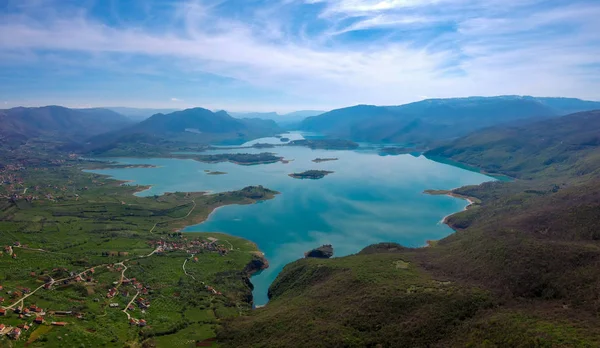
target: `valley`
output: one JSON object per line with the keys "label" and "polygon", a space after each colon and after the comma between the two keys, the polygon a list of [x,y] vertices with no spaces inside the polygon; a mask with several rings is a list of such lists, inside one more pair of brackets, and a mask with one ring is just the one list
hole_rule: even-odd
{"label": "valley", "polygon": [[[1,195],[0,243],[4,246],[0,285],[2,341],[31,346],[60,346],[60,341],[81,345],[121,346],[125,345],[288,346],[390,346],[466,346],[489,342],[494,345],[593,346],[600,343],[594,314],[598,256],[597,233],[600,158],[598,154],[598,112],[591,111],[495,126],[450,140],[443,138],[419,144],[358,143],[315,133],[264,131],[267,137],[250,139],[228,131],[241,125],[220,113],[225,128],[189,133],[215,114],[202,108],[176,115],[190,122],[182,132],[151,132],[120,136],[99,146],[56,139],[50,131],[29,139],[4,137]],[[320,245],[334,245],[334,259],[301,259],[305,253]],[[325,336],[321,330],[344,333]],[[199,142],[190,140],[195,136],[207,137]],[[306,337],[320,337],[318,344]]]}

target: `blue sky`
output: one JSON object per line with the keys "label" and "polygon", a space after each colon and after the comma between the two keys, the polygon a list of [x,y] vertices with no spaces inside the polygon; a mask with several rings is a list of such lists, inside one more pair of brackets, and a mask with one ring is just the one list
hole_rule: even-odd
{"label": "blue sky", "polygon": [[0,108],[20,105],[113,106],[182,108],[195,106],[236,111],[291,111],[299,109],[326,109],[362,103],[392,105],[434,97],[513,94],[580,97],[600,101],[600,0],[231,0],[0,0]]}

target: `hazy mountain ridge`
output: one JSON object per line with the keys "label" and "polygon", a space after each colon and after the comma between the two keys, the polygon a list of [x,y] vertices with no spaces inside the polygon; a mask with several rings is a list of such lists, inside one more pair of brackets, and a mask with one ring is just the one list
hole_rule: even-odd
{"label": "hazy mountain ridge", "polygon": [[131,121],[124,116],[110,110],[101,108],[81,109],[71,109],[59,106],[46,106],[42,107],[20,107],[4,110],[0,110],[0,132],[5,135],[18,136],[29,138],[44,136],[63,138],[84,138],[105,132],[111,131],[122,128],[132,123]]}
{"label": "hazy mountain ridge", "polygon": [[144,108],[122,107],[105,107],[105,109],[112,110],[125,116],[132,120],[140,122],[156,114],[161,113],[166,114],[182,110],[181,109],[171,108],[158,109],[150,108]]}
{"label": "hazy mountain ridge", "polygon": [[310,117],[303,121],[299,127],[303,130],[318,132],[337,137],[344,137],[360,141],[428,144],[435,140],[455,138],[486,127],[513,122],[540,119],[565,115],[575,111],[583,111],[600,108],[600,103],[569,98],[543,98],[512,96],[500,96],[496,97],[473,97],[465,98],[433,99],[397,106],[360,105],[331,111],[318,116]]}
{"label": "hazy mountain ridge", "polygon": [[159,144],[166,140],[170,141],[208,144],[212,142],[239,140],[248,140],[278,134],[281,130],[273,120],[253,119],[238,119],[234,118],[224,111],[215,112],[202,108],[193,108],[166,114],[156,114],[141,122],[119,131],[106,133],[90,138],[87,143],[85,151],[97,153],[99,149],[106,150],[117,147],[121,144],[131,144],[131,137],[143,139],[151,139],[152,143]]}

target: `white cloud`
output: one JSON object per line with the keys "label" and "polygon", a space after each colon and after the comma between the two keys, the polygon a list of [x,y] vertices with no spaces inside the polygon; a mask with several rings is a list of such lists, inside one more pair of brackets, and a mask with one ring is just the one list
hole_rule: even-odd
{"label": "white cloud", "polygon": [[175,102],[180,102],[183,100],[176,98],[172,97],[174,98],[170,98],[170,101]]}
{"label": "white cloud", "polygon": [[[301,23],[303,30],[294,32],[285,22],[290,18],[276,16],[282,8],[274,7],[243,20],[221,17],[216,10],[221,3],[189,2],[172,14],[173,25],[161,32],[139,26],[111,27],[80,11],[67,17],[58,13],[43,17],[24,14],[0,16],[0,51],[17,52],[45,51],[58,52],[77,52],[98,56],[143,56],[152,59],[168,59],[174,61],[191,76],[200,72],[223,76],[264,89],[270,89],[308,98],[316,105],[333,107],[360,103],[397,104],[414,100],[423,95],[438,97],[509,94],[561,95],[600,99],[598,84],[600,72],[584,68],[600,63],[600,45],[598,41],[600,5],[583,2],[545,9],[521,11],[522,7],[537,1],[493,0],[483,2],[472,0],[308,0],[307,3],[326,4],[322,17],[330,24],[324,30],[313,32],[305,30],[314,23]],[[367,42],[337,38],[344,34],[374,28],[384,28],[390,32]],[[435,32],[437,22],[451,23],[457,30]],[[432,31],[426,39],[418,36],[420,30]],[[356,19],[343,25],[348,18]]]}

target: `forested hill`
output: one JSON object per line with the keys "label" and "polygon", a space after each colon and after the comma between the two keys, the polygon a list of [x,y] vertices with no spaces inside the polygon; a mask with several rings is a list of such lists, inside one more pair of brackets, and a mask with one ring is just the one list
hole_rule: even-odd
{"label": "forested hill", "polygon": [[331,111],[318,116],[308,118],[302,122],[301,129],[360,141],[426,144],[443,139],[450,139],[468,134],[482,128],[519,121],[542,119],[564,115],[574,112],[600,109],[600,103],[567,98],[542,98],[511,96],[501,96],[499,97],[479,97],[444,99],[433,99],[397,106],[384,106],[360,105]]}
{"label": "forested hill", "polygon": [[387,243],[367,247],[357,255],[330,259],[303,259],[287,265],[270,288],[271,301],[266,307],[255,311],[249,316],[225,322],[218,336],[223,346],[295,347],[600,347],[600,329],[598,290],[600,286],[600,157],[598,138],[600,131],[600,112],[594,110],[518,127],[493,128],[473,134],[431,151],[430,155],[445,156],[487,169],[521,178],[513,182],[494,182],[457,189],[452,193],[468,197],[478,202],[465,211],[449,217],[446,222],[458,232],[425,248],[414,249]]}
{"label": "forested hill", "polygon": [[580,176],[595,172],[600,174],[600,110],[578,113],[524,125],[489,128],[469,135],[437,148],[432,149],[425,154],[429,157],[443,157],[479,167],[488,172],[502,173],[515,177],[531,179],[542,175],[549,176],[565,175],[574,176]]}
{"label": "forested hill", "polygon": [[122,128],[132,123],[129,119],[111,110],[99,108],[87,109],[72,109],[59,106],[46,106],[42,107],[19,107],[10,109],[0,110],[0,135],[5,139],[20,139],[24,140],[42,136],[63,140],[70,137],[82,139],[105,132],[112,131]]}
{"label": "forested hill", "polygon": [[213,112],[203,108],[193,108],[166,114],[156,114],[141,122],[120,130],[99,135],[90,139],[87,144],[86,151],[99,153],[99,152],[133,144],[132,137],[136,139],[140,138],[151,139],[154,144],[164,140],[207,144],[226,140],[241,141],[248,140],[278,134],[281,130],[273,120],[253,119],[237,119],[232,117],[224,111]]}

